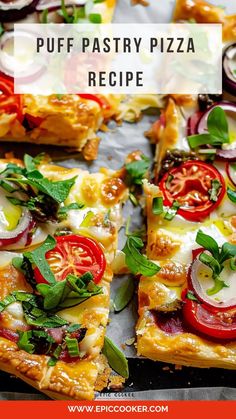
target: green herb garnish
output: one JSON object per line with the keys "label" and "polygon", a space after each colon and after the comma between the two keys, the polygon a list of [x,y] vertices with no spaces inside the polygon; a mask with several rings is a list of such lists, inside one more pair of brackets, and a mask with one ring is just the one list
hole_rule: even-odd
{"label": "green herb garnish", "polygon": [[192,291],[188,291],[186,295],[186,297],[190,300],[194,301],[199,302],[197,298]]}
{"label": "green herb garnish", "polygon": [[224,243],[222,247],[219,247],[217,243],[211,236],[207,235],[200,230],[199,230],[196,237],[196,242],[210,253],[210,255],[204,252],[200,254],[199,259],[202,263],[209,267],[212,271],[212,277],[214,281],[214,286],[206,291],[208,295],[213,295],[219,292],[223,288],[229,286],[221,279],[220,275],[224,267],[224,262],[229,261],[229,266],[234,268],[234,264],[236,253],[236,245],[229,244],[228,242]]}
{"label": "green herb garnish", "polygon": [[163,198],[161,197],[155,197],[154,199],[153,197],[152,210],[153,214],[155,215],[159,215],[163,213]]}
{"label": "green herb garnish", "polygon": [[144,155],[141,155],[141,159],[140,160],[136,160],[126,164],[125,166],[128,175],[127,182],[129,184],[141,185],[144,177],[148,170],[150,163],[150,159]]}
{"label": "green herb garnish", "polygon": [[128,364],[127,360],[122,351],[114,344],[110,338],[106,337],[105,336],[103,351],[102,349],[103,354],[107,357],[108,362],[112,369],[120,375],[125,378],[129,378],[129,373]]}
{"label": "green herb garnish", "polygon": [[236,191],[232,190],[229,186],[227,189],[227,195],[230,200],[234,203],[236,203]]}
{"label": "green herb garnish", "polygon": [[139,252],[144,246],[143,241],[138,237],[132,235],[128,235],[126,243],[124,248],[122,249],[125,254],[125,260],[128,267],[132,274],[141,274],[145,276],[152,276],[159,272],[160,268],[157,264],[147,259],[144,255]]}
{"label": "green herb garnish", "polygon": [[213,179],[211,182],[211,189],[209,191],[210,196],[210,200],[214,202],[217,202],[219,193],[222,186],[221,182],[217,179]]}
{"label": "green herb garnish", "polygon": [[169,207],[166,213],[165,214],[164,219],[169,220],[167,221],[171,221],[174,218],[177,213],[177,212],[181,205],[176,201],[175,200],[170,208]]}
{"label": "green herb garnish", "polygon": [[54,284],[56,282],[55,279],[53,272],[52,272],[48,263],[45,257],[45,254],[56,246],[56,241],[52,236],[48,236],[44,242],[37,248],[30,252],[26,252],[23,254],[26,259],[32,264],[30,265],[36,266],[39,270],[41,274],[50,284]]}
{"label": "green herb garnish", "polygon": [[195,148],[199,146],[209,144],[218,147],[225,143],[229,143],[229,134],[228,123],[225,112],[220,106],[216,106],[209,113],[207,121],[207,125],[208,133],[189,136],[188,141],[191,148]]}
{"label": "green herb garnish", "polygon": [[121,311],[128,305],[132,298],[134,293],[135,287],[135,282],[134,278],[130,277],[117,289],[114,300],[114,307],[116,312],[120,312]]}

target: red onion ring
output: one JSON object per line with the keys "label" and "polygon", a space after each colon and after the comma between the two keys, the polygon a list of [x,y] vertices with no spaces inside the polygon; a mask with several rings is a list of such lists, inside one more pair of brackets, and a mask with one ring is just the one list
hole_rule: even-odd
{"label": "red onion ring", "polygon": [[223,85],[226,91],[231,94],[235,95],[236,93],[236,75],[233,74],[230,64],[230,61],[234,60],[236,57],[236,43],[229,45],[225,50],[223,56]]}
{"label": "red onion ring", "polygon": [[24,244],[26,244],[30,230],[32,230],[34,223],[34,222],[31,215],[29,210],[28,209],[24,209],[20,220],[17,226],[14,230],[10,231],[5,231],[0,233],[0,248],[8,246],[14,244],[18,242],[22,239],[26,239]]}
{"label": "red onion ring", "polygon": [[16,0],[14,1],[8,2],[6,3],[2,1],[0,1],[1,18],[1,22],[7,22],[16,21],[24,18],[29,14],[34,12],[39,0]]}
{"label": "red onion ring", "polygon": [[0,40],[0,72],[7,76],[11,78],[16,78],[18,84],[24,84],[31,83],[38,79],[46,70],[46,65],[38,64],[29,66],[28,74],[25,69],[22,73],[16,74],[15,65],[13,69],[9,66],[9,60],[6,56],[4,62],[4,53],[3,49],[5,44],[8,42],[14,42],[14,36],[21,36],[24,38],[31,38],[31,37],[35,39],[36,34],[28,32],[17,30],[17,32],[13,31],[5,32],[2,36]]}
{"label": "red onion ring", "polygon": [[190,284],[190,289],[192,289],[196,295],[199,300],[212,308],[216,308],[220,310],[231,309],[235,308],[236,306],[236,297],[231,298],[227,303],[219,302],[215,301],[209,297],[208,296],[202,288],[200,283],[198,280],[197,276],[197,272],[200,266],[204,266],[201,262],[197,257],[192,263],[189,269],[188,275],[188,279]]}
{"label": "red onion ring", "polygon": [[236,185],[236,171],[233,172],[233,169],[231,167],[229,162],[227,162],[226,167],[226,172],[228,177],[233,184],[235,187]]}
{"label": "red onion ring", "polygon": [[[62,8],[61,7],[61,0],[40,0],[36,8],[37,11],[42,11],[46,9],[48,9],[48,11],[51,11]],[[83,6],[86,4],[86,0],[65,0],[65,6]]]}

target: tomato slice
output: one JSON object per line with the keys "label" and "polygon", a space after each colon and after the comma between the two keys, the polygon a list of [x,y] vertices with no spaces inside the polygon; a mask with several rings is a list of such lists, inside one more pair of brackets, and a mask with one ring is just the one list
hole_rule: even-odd
{"label": "tomato slice", "polygon": [[[68,274],[81,275],[89,271],[93,274],[93,279],[95,283],[98,283],[101,279],[105,270],[106,262],[104,254],[97,242],[92,239],[83,236],[75,235],[68,235],[64,236],[59,236],[55,238],[57,243],[54,249],[49,251],[45,255],[51,269],[55,276],[56,281],[61,281],[65,279]],[[35,279],[37,283],[48,283],[46,278],[44,278],[37,267],[34,270]]]}
{"label": "tomato slice", "polygon": [[213,337],[219,339],[227,340],[236,338],[236,310],[230,310],[220,311],[214,308],[210,309],[205,305],[189,299],[185,297],[183,308],[183,316],[186,323],[190,325],[193,329],[207,336]]}
{"label": "tomato slice", "polygon": [[23,120],[23,109],[22,96],[19,94],[14,94],[14,84],[12,80],[6,77],[4,77],[1,73],[0,78],[0,114],[5,113],[10,114],[15,113],[17,114],[17,118],[21,123]]}
{"label": "tomato slice", "polygon": [[[190,221],[202,221],[219,205],[225,195],[226,189],[224,179],[218,170],[213,166],[201,161],[190,160],[174,168],[169,172],[164,175],[159,184],[159,186],[163,194],[164,200],[164,205],[171,206],[175,200],[181,205],[177,213]],[[221,183],[217,194],[216,201],[210,200],[210,192],[213,180],[217,180]]]}

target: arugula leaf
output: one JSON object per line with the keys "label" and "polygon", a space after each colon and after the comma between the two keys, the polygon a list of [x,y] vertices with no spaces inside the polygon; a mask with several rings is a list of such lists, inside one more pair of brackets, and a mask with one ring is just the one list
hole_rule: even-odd
{"label": "arugula leaf", "polygon": [[144,245],[142,241],[139,237],[129,235],[127,239],[125,246],[123,250],[126,256],[125,260],[128,267],[133,274],[141,274],[145,276],[152,276],[159,272],[160,268],[157,264],[149,260],[143,255],[139,251]]}
{"label": "arugula leaf", "polygon": [[236,191],[232,190],[229,186],[227,189],[227,195],[230,200],[234,203],[236,203]]}
{"label": "arugula leaf", "polygon": [[67,332],[70,333],[71,333],[80,329],[81,328],[81,324],[72,324],[67,328]]}
{"label": "arugula leaf", "polygon": [[163,213],[163,198],[161,197],[155,197],[154,199],[153,197],[152,207],[152,211],[154,215],[159,215]]}
{"label": "arugula leaf", "polygon": [[88,17],[90,22],[95,24],[99,24],[102,23],[102,18],[101,14],[95,13],[90,13]]}
{"label": "arugula leaf", "polygon": [[216,241],[210,236],[202,232],[204,231],[200,230],[199,230],[196,237],[196,242],[202,247],[203,247],[211,253],[215,259],[219,260],[219,247]]}
{"label": "arugula leaf", "polygon": [[211,182],[211,189],[209,191],[210,196],[210,200],[214,202],[217,202],[218,198],[219,192],[222,186],[221,182],[217,179],[213,179]]}
{"label": "arugula leaf", "polygon": [[[63,294],[65,290],[66,282],[66,280],[65,280],[57,282],[55,285],[49,287],[45,295],[44,302],[44,309],[46,310],[50,310],[56,308],[59,304],[61,300]],[[46,288],[44,288],[44,291],[46,291]],[[37,289],[40,290],[40,288]]]}
{"label": "arugula leaf", "polygon": [[61,221],[65,219],[66,219],[67,216],[69,211],[72,210],[76,210],[84,208],[84,204],[80,203],[78,203],[74,202],[66,206],[60,207],[57,213],[59,220]]}
{"label": "arugula leaf", "polygon": [[43,243],[42,245],[30,252],[27,252],[23,253],[24,256],[29,262],[37,267],[42,275],[50,284],[54,284],[56,282],[55,279],[53,272],[52,272],[48,263],[45,257],[45,254],[56,246],[56,241],[53,237],[49,235]]}
{"label": "arugula leaf", "polygon": [[114,301],[114,307],[116,312],[120,312],[121,311],[128,305],[132,298],[134,293],[135,287],[135,283],[134,278],[129,277],[118,289],[115,296]]}
{"label": "arugula leaf", "polygon": [[112,369],[120,375],[125,378],[128,378],[129,376],[128,362],[122,351],[114,344],[110,338],[106,337],[105,336],[104,342],[104,346],[102,350],[103,354],[107,357],[108,362]]}
{"label": "arugula leaf", "polygon": [[140,160],[136,160],[126,164],[125,167],[127,171],[128,175],[128,183],[129,183],[137,185],[141,185],[144,177],[149,167],[150,163],[150,159],[144,155],[141,155],[141,159]]}
{"label": "arugula leaf", "polygon": [[229,136],[228,123],[225,112],[220,106],[215,106],[210,112],[208,116],[207,123],[208,133],[204,134],[194,135],[188,137],[188,141],[191,148],[195,148],[201,145],[210,144],[214,146],[220,146],[224,143],[229,143]]}
{"label": "arugula leaf", "polygon": [[221,264],[227,260],[231,258],[236,256],[236,245],[234,245],[230,243],[226,242],[227,243],[224,243],[221,249],[220,260],[220,262]]}

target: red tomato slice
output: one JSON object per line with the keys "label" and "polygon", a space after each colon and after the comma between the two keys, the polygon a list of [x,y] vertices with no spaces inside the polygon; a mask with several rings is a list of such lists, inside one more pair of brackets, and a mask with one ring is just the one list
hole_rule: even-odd
{"label": "red tomato slice", "polygon": [[236,310],[219,311],[216,309],[209,309],[205,305],[189,299],[185,298],[184,300],[183,311],[184,320],[195,330],[207,336],[225,340],[230,339],[236,339]]}
{"label": "red tomato slice", "polygon": [[[225,195],[226,189],[224,179],[218,170],[213,166],[201,161],[192,161],[190,160],[174,168],[169,172],[164,175],[159,184],[159,186],[163,194],[164,201],[164,205],[171,206],[175,200],[181,205],[177,213],[190,221],[202,221],[219,205]],[[210,200],[210,196],[209,191],[212,187],[212,180],[217,180],[221,183],[217,196],[217,201]]]}
{"label": "red tomato slice", "polygon": [[[96,241],[86,237],[77,235],[68,235],[66,236],[62,236],[56,237],[57,244],[54,249],[46,253],[46,258],[53,273],[54,273],[56,281],[61,281],[65,279],[68,274],[81,275],[89,271],[93,274],[93,279],[95,283],[98,283],[101,279],[105,270],[106,262],[104,254],[101,248]],[[43,277],[37,266],[34,270],[35,279],[37,283],[47,283],[47,279]]]}
{"label": "red tomato slice", "polygon": [[22,96],[19,94],[14,94],[14,85],[13,81],[8,78],[7,78],[2,75],[0,75],[0,92],[1,90],[0,99],[0,114],[3,113],[12,114],[10,113],[15,113],[17,114],[17,118],[21,123],[23,120],[23,111]]}

